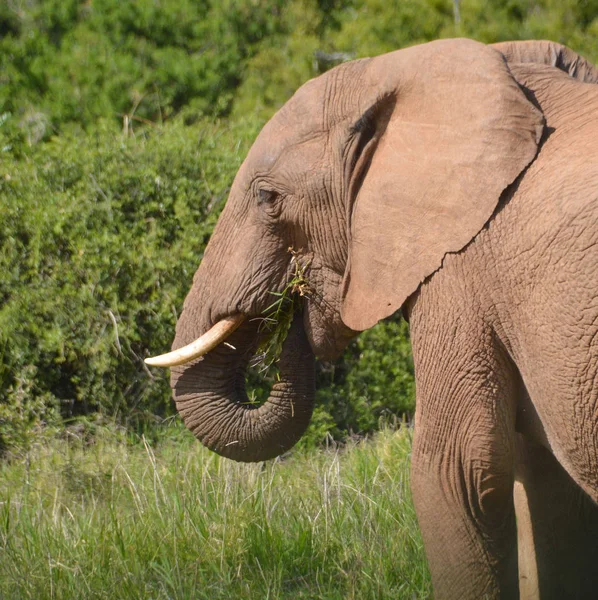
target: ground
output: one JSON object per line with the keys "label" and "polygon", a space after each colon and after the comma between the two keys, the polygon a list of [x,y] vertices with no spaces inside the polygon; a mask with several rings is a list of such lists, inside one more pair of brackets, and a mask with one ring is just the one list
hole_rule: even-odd
{"label": "ground", "polygon": [[431,596],[429,576],[409,491],[409,465],[412,431],[408,427],[383,431],[370,440],[349,443],[346,447],[297,453],[283,459],[252,465],[233,463],[206,450],[177,424],[169,426],[152,443],[106,426],[95,428],[92,434],[78,430],[0,465],[0,597],[8,599],[83,598],[226,599],[374,599],[427,598]]}

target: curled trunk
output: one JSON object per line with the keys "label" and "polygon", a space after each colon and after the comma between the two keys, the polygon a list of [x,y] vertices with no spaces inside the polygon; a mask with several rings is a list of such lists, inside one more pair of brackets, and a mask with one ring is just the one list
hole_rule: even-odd
{"label": "curled trunk", "polygon": [[205,446],[221,455],[238,461],[253,462],[274,458],[292,447],[304,432],[310,422],[315,395],[315,361],[303,327],[301,315],[295,317],[284,344],[279,363],[280,374],[266,402],[259,406],[250,403],[245,390],[245,378],[247,366],[258,340],[258,324],[254,321],[246,322],[228,338],[228,344],[221,344],[201,359],[184,366],[174,367],[171,372],[171,383],[177,408],[186,425]]}

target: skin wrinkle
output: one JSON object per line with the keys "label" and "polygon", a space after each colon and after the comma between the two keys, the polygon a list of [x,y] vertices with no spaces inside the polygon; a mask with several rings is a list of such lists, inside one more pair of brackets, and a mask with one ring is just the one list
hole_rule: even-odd
{"label": "skin wrinkle", "polygon": [[[578,210],[580,229],[567,234],[567,229],[574,221],[569,220],[568,227],[557,226],[557,232],[563,231],[566,235],[545,234],[540,230],[540,239],[550,239],[550,244],[537,244],[537,237],[525,234],[514,237],[511,232],[521,223],[529,224],[530,229],[537,230],[538,220],[526,220],[522,215],[536,214],[542,219],[546,218],[545,202],[563,198],[584,198],[584,190],[598,189],[595,172],[589,176],[584,174],[584,187],[578,182],[565,182],[561,185],[554,186],[554,175],[562,173],[562,164],[575,164],[566,156],[556,165],[545,162],[540,172],[532,166],[525,176],[528,188],[515,189],[516,198],[526,198],[526,203],[511,201],[494,218],[465,251],[445,258],[441,271],[435,275],[432,281],[453,268],[455,261],[463,261],[464,273],[488,273],[479,289],[471,290],[466,297],[479,299],[483,308],[481,316],[483,322],[493,322],[497,337],[504,348],[509,348],[509,353],[523,368],[524,379],[536,402],[544,405],[546,413],[549,406],[560,407],[565,398],[575,390],[580,390],[578,377],[567,375],[566,370],[559,367],[559,363],[567,364],[567,359],[560,358],[569,351],[562,341],[546,343],[554,337],[554,325],[563,323],[563,307],[567,316],[567,306],[574,306],[573,302],[563,304],[563,298],[572,297],[570,289],[559,291],[554,295],[560,309],[549,318],[537,313],[537,304],[533,304],[534,290],[538,290],[537,302],[543,303],[548,281],[553,278],[570,288],[572,281],[587,288],[586,297],[596,298],[589,281],[596,281],[591,277],[580,283],[576,273],[595,273],[598,268],[596,258],[587,258],[594,266],[589,268],[579,263],[595,245],[593,238],[588,242],[580,241],[580,234],[595,231],[594,223],[584,215],[584,206]],[[573,404],[581,410],[590,405],[594,407],[594,420],[590,429],[584,421],[584,415],[571,415],[563,420],[555,410],[545,415],[545,422],[553,424],[557,430],[566,431],[574,423],[579,424],[572,436],[576,443],[564,453],[574,453],[577,447],[585,448],[585,456],[578,466],[578,482],[593,472],[593,486],[595,491],[596,455],[596,398],[586,395],[585,400]],[[547,330],[540,352],[538,347],[528,348],[527,353],[522,351],[523,340],[521,333],[530,334],[525,323],[546,323]],[[558,374],[567,384],[563,387],[552,384],[538,392],[536,380],[539,372]],[[573,313],[575,324],[568,327],[574,332],[587,331],[589,320],[585,313],[597,314],[595,310],[581,304],[581,315]],[[548,144],[544,146],[536,163],[536,168],[551,155],[553,147],[580,147],[574,143],[565,144],[557,137],[551,137]],[[437,358],[436,349],[442,356],[447,341],[444,336],[427,335],[423,332],[422,339],[440,341],[425,351],[427,355]],[[579,352],[574,352],[570,357],[571,365],[587,365],[587,370],[596,374],[596,362],[579,356]],[[442,588],[447,597],[461,597],[459,586],[463,579],[458,578],[458,583],[443,582]],[[425,394],[422,398],[422,370],[416,363],[416,372],[418,384],[418,406],[427,404]],[[539,362],[526,357],[545,354],[547,344],[558,352],[553,358]],[[559,135],[575,133],[578,127],[556,128]],[[576,467],[557,453],[559,458],[571,472],[575,473]],[[443,571],[435,580],[453,577],[450,568]],[[458,386],[449,388],[448,397],[464,398],[457,394]],[[452,318],[458,320],[458,316],[448,315],[435,321],[446,324]],[[518,298],[508,295],[509,290],[524,292],[525,297]],[[455,304],[468,315],[467,304],[458,300]],[[415,327],[412,323],[412,337],[415,346],[418,336]],[[571,270],[570,274],[562,273],[562,266],[567,262]],[[550,188],[537,186],[542,179],[551,183]],[[587,203],[586,209],[596,204],[585,191],[585,201],[592,200],[594,204]],[[548,248],[555,253],[547,263],[546,258]],[[451,304],[446,295],[447,287],[441,302]],[[587,115],[581,115],[586,128],[589,122]],[[441,431],[437,437],[444,440],[447,434]],[[530,201],[539,203],[537,208],[530,207]],[[464,341],[457,345],[467,347],[468,343]],[[438,375],[437,365],[431,372]],[[527,313],[527,305],[535,312]],[[583,472],[583,464],[587,465],[587,473]],[[592,157],[587,157],[588,164],[592,164]],[[550,394],[557,399],[546,399]],[[422,422],[418,422],[416,429],[421,427]],[[471,339],[479,339],[474,333]],[[420,453],[414,448],[414,456]],[[587,438],[582,439],[584,430]],[[571,336],[571,330],[564,336]],[[506,274],[510,280],[504,281]],[[444,389],[443,398],[448,393]],[[448,357],[455,359],[449,352]],[[468,584],[468,589],[475,587]],[[424,312],[425,308],[417,307]],[[416,498],[416,506],[420,501]]]}
{"label": "skin wrinkle", "polygon": [[[322,130],[320,131],[316,131],[308,135],[304,139],[297,142],[291,146],[283,148],[281,152],[277,155],[272,164],[268,166],[267,170],[261,172],[257,172],[253,179],[262,178],[275,178],[273,174],[278,166],[283,160],[287,154],[297,150],[298,147],[309,144],[317,140],[323,136],[327,136],[328,130]],[[293,176],[293,170],[291,169],[282,175],[288,178]],[[280,176],[275,179],[282,182],[285,178]]]}
{"label": "skin wrinkle", "polygon": [[[194,414],[203,414],[201,419],[189,414],[184,406],[181,411],[192,430],[208,445],[224,454],[231,452],[248,452],[243,459],[250,460],[256,440],[258,444],[258,456],[266,457],[279,454],[287,447],[288,441],[281,439],[279,443],[272,436],[272,431],[278,431],[279,421],[293,417],[288,408],[288,396],[292,395],[295,408],[295,419],[307,426],[311,412],[311,404],[306,407],[305,402],[313,385],[313,361],[305,364],[306,368],[311,363],[311,374],[302,378],[303,362],[299,365],[299,378],[294,382],[284,379],[284,361],[295,361],[299,358],[303,361],[307,355],[301,356],[306,351],[300,350],[298,357],[292,347],[285,344],[281,361],[281,381],[274,385],[270,401],[259,407],[245,407],[242,403],[248,401],[244,389],[244,364],[247,358],[239,359],[232,350],[222,349],[213,351],[205,360],[214,362],[213,352],[218,352],[221,358],[229,356],[228,361],[233,359],[237,365],[234,370],[236,376],[231,380],[236,392],[233,396],[239,400],[232,405],[230,399],[224,398],[214,391],[206,371],[215,373],[215,383],[219,384],[220,378],[216,369],[209,362],[205,365],[201,360],[197,367],[205,371],[195,392],[197,399]],[[197,410],[204,404],[213,404],[215,411]],[[228,443],[223,446],[220,441],[223,428]],[[289,336],[301,333],[295,326]],[[295,431],[300,436],[302,429],[289,431],[290,435]],[[218,437],[212,438],[212,432],[219,432]],[[183,390],[187,387],[188,382],[183,382]],[[189,372],[183,371],[183,378]],[[297,438],[291,438],[292,443]]]}
{"label": "skin wrinkle", "polygon": [[[538,391],[536,368],[531,372],[526,368],[537,349],[524,351],[517,339],[521,327],[518,323],[538,319],[538,315],[531,316],[525,308],[535,299],[546,304],[545,290],[547,281],[570,288],[573,280],[579,290],[586,286],[585,296],[591,293],[590,280],[578,281],[577,272],[591,273],[596,271],[595,260],[588,258],[588,252],[596,246],[596,237],[587,239],[588,232],[595,231],[596,218],[590,219],[593,211],[591,202],[580,206],[570,205],[565,208],[572,214],[558,213],[564,206],[557,202],[550,213],[561,219],[551,228],[534,235],[523,235],[516,239],[517,245],[505,246],[505,240],[514,241],[507,234],[499,236],[492,229],[505,215],[498,214],[487,236],[501,243],[501,258],[510,263],[508,268],[494,271],[510,275],[513,281],[504,282],[501,289],[526,291],[527,299],[506,298],[496,304],[508,346],[516,361],[523,366],[525,383],[537,401],[544,396],[553,396],[557,389],[562,398],[558,404],[543,401],[544,421],[554,429],[571,430],[573,422],[579,424],[578,431],[574,430],[571,439],[578,441],[555,451],[567,468],[579,472],[581,481],[588,481],[590,472],[596,474],[595,436],[586,422],[587,416],[578,412],[585,406],[596,405],[596,400],[585,392],[585,400],[571,402],[577,413],[568,418],[556,412],[549,407],[562,405],[562,400],[571,395],[571,381],[575,381],[584,398],[583,386],[577,373],[569,374],[571,369],[583,364],[591,379],[595,378],[596,368],[595,360],[579,359],[579,349],[567,358],[563,357],[563,340],[565,348],[571,345],[566,340],[583,339],[583,332],[589,331],[596,317],[596,307],[584,306],[579,314],[563,313],[562,294],[556,294],[554,299],[559,307],[550,317],[542,319],[552,329],[556,323],[564,335],[561,342],[548,346],[543,342],[539,356],[546,355],[549,347],[559,348],[560,352],[547,360],[554,365],[562,364],[563,368],[548,369],[557,380]],[[544,166],[533,169],[525,176],[528,187],[539,188],[549,172],[551,189],[544,194],[543,187],[533,197],[540,199],[566,197],[588,198],[584,190],[592,189],[592,180],[598,183],[596,173],[585,177],[583,181],[569,181],[566,170],[551,167],[549,162],[544,162]],[[557,127],[556,132],[545,144],[540,156],[549,156],[553,145],[562,148],[578,148],[579,144],[562,142],[559,137],[577,135],[591,120],[582,113],[575,124]],[[585,457],[577,467],[567,456],[575,455],[578,447],[584,448]],[[549,92],[547,87],[542,91],[535,88],[539,97]],[[527,276],[518,267],[525,262]],[[571,114],[560,116],[570,123]],[[570,289],[563,289],[564,297],[571,294]],[[555,331],[547,332],[548,338],[554,338]],[[563,91],[556,90],[557,98],[562,98]],[[593,266],[583,265],[583,260],[592,262]],[[511,203],[507,209],[512,210],[517,206]],[[569,383],[562,385],[557,381],[561,379]],[[555,432],[551,434],[553,446]],[[510,329],[505,323],[512,323]]]}
{"label": "skin wrinkle", "polygon": [[[507,467],[504,475],[499,476],[501,464],[510,465],[509,438],[500,430],[514,420],[513,416],[503,421],[497,437],[496,427],[501,421],[497,416],[496,405],[489,401],[487,411],[482,414],[476,406],[484,398],[479,394],[484,390],[492,397],[501,386],[493,384],[480,374],[494,372],[486,348],[491,347],[482,335],[470,329],[470,322],[453,311],[458,307],[468,314],[475,291],[464,284],[462,289],[444,289],[441,282],[438,289],[455,296],[455,301],[449,303],[454,314],[442,318],[441,322],[454,324],[433,337],[417,331],[421,325],[418,314],[409,316],[416,341],[419,336],[433,342],[425,347],[425,356],[436,363],[435,369],[428,369],[420,356],[420,352],[414,345],[414,358],[418,375],[418,405],[416,417],[416,433],[423,425],[428,434],[416,451],[418,456],[414,470],[415,480],[420,469],[429,476],[430,468],[420,464],[423,456],[434,461],[441,459],[436,468],[441,467],[438,489],[451,492],[442,499],[445,504],[459,510],[467,506],[472,519],[462,532],[478,557],[485,556],[483,562],[488,568],[477,566],[477,571],[492,574],[488,583],[478,583],[485,589],[493,589],[499,576],[498,557],[487,554],[479,536],[497,552],[508,543],[504,540],[496,546],[492,541],[501,539],[500,531],[515,531],[511,492],[513,472]],[[438,576],[448,580],[442,587],[448,596],[452,590],[459,590],[460,581],[454,582],[454,565]],[[450,404],[452,410],[457,411],[450,419],[446,419],[446,408],[428,401],[433,398],[448,402],[452,397],[461,399],[461,404]],[[451,360],[443,365],[447,373],[440,378],[438,360],[443,356]],[[476,501],[481,497],[487,507],[498,507],[486,514]],[[423,307],[419,298],[417,308],[427,313],[427,302],[437,302],[429,297]],[[449,384],[438,395],[432,390],[441,383]],[[452,271],[459,263],[454,258],[445,269]],[[446,443],[447,447],[429,447],[426,451],[426,445],[431,443]],[[490,476],[493,487],[478,486]],[[431,432],[429,418],[434,421],[437,431]],[[428,313],[426,318],[434,323],[439,321]],[[463,353],[473,346],[473,357]],[[430,510],[439,510],[437,500]],[[473,385],[483,386],[474,392]],[[429,283],[422,291],[428,293]],[[458,432],[452,430],[458,423]],[[461,282],[465,273],[458,278]],[[454,272],[447,276],[454,278]],[[455,350],[447,352],[447,347]],[[487,430],[488,434],[479,434]],[[454,482],[460,482],[456,488]]]}

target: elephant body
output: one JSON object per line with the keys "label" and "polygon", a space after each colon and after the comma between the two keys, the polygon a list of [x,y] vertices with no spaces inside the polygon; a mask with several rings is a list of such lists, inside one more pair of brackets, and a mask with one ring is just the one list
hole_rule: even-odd
{"label": "elephant body", "polygon": [[[259,336],[252,324],[243,324],[231,337],[233,349],[222,347],[187,365],[173,369],[174,396],[187,423],[209,447],[239,460],[265,459],[293,445],[310,419],[313,390],[313,354],[329,357],[343,348],[353,336],[401,308],[409,320],[416,376],[416,409],[412,467],[412,491],[437,598],[590,598],[598,586],[598,477],[598,85],[598,70],[568,49],[548,42],[498,44],[495,49],[464,40],[438,42],[342,66],[306,85],[264,129],[239,174],[177,326],[176,349],[190,342],[227,314],[262,315],[269,290],[279,290],[293,272],[286,248],[301,249],[314,291],[292,326],[284,364],[305,364],[303,370],[287,366],[269,401],[257,410],[244,407],[243,364]],[[406,76],[396,83],[394,68]],[[219,363],[237,374],[231,379]],[[243,414],[233,423],[231,410]],[[260,410],[267,418],[253,420]]]}
{"label": "elephant body", "polygon": [[[410,326],[417,383],[416,425],[413,454],[413,492],[437,591],[444,597],[494,597],[499,588],[505,597],[518,597],[514,585],[517,566],[515,517],[512,497],[514,470],[518,453],[524,452],[544,467],[527,474],[531,516],[542,514],[543,528],[532,532],[542,555],[536,566],[540,598],[589,598],[596,594],[598,579],[592,565],[598,564],[598,471],[598,289],[598,96],[597,89],[544,65],[511,65],[514,76],[533,96],[546,118],[545,137],[536,159],[503,198],[493,218],[462,252],[450,255],[410,301]],[[479,576],[476,585],[462,581],[465,572]],[[447,545],[462,549],[447,561]],[[471,571],[460,568],[463,563],[478,564]],[[437,519],[441,504],[448,518]],[[545,494],[533,494],[539,485],[539,479]],[[579,171],[580,155],[585,168]],[[433,490],[446,490],[441,497]],[[577,491],[573,481],[587,494]]]}

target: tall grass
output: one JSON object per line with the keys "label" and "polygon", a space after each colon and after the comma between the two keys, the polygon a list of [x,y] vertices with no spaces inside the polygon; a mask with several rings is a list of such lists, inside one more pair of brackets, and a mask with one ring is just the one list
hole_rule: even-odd
{"label": "tall grass", "polygon": [[185,432],[175,428],[175,434],[151,446],[144,438],[136,441],[113,429],[99,429],[91,438],[78,433],[33,450],[25,458],[0,465],[0,597],[8,599],[83,598],[196,599],[337,599],[424,598],[430,595],[429,578],[409,492],[408,467],[411,443],[410,430],[384,431],[370,441],[355,443],[341,450],[314,451],[255,466],[233,463],[205,450]]}

